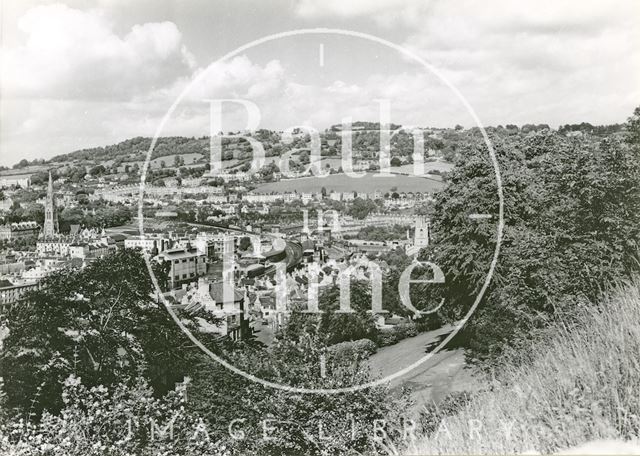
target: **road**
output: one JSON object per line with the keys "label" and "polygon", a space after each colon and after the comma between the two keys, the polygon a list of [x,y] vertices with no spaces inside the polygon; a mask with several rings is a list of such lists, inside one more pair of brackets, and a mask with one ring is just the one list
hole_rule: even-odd
{"label": "road", "polygon": [[[416,403],[414,410],[426,403],[438,402],[451,393],[461,391],[472,391],[479,388],[479,382],[473,377],[471,369],[465,368],[464,353],[463,349],[441,350],[422,364],[403,376],[390,382],[393,388],[401,386],[408,388],[412,398]],[[448,326],[440,329],[420,334],[414,337],[405,339],[394,345],[381,348],[368,360],[373,377],[385,377],[398,371],[425,356],[442,337],[450,332],[452,328]]]}

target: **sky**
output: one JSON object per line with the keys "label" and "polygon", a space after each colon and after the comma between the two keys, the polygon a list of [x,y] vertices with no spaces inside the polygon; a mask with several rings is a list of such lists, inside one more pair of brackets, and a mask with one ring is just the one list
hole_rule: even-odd
{"label": "sky", "polygon": [[[482,125],[546,123],[552,126],[586,121],[594,124],[623,123],[640,101],[640,2],[633,0],[321,0],[66,0],[0,0],[0,165],[11,165],[22,159],[45,158],[83,148],[108,145],[136,136],[171,135],[202,136],[211,134],[211,99],[245,99],[260,113],[258,127],[280,130],[301,125],[321,130],[344,119],[379,121],[381,100],[389,102],[391,122],[407,126],[475,126],[473,111]],[[403,52],[374,40],[330,32],[281,37],[243,50],[220,62],[220,58],[255,40],[278,33],[319,28],[344,30],[372,36],[400,47]],[[242,104],[226,102],[222,109],[222,127],[225,131],[246,129],[250,116]],[[181,96],[174,110],[162,125],[163,117]],[[428,63],[427,69],[411,56]]]}

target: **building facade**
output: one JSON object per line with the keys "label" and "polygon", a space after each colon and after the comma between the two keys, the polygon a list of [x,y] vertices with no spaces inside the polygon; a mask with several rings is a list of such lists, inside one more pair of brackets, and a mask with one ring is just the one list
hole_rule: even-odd
{"label": "building facade", "polygon": [[26,188],[31,185],[31,174],[5,174],[0,176],[0,188],[5,187],[17,187]]}
{"label": "building facade", "polygon": [[6,310],[11,306],[21,301],[25,298],[25,294],[30,291],[36,290],[41,285],[35,281],[25,281],[15,284],[6,280],[0,280],[0,313]]}
{"label": "building facade", "polygon": [[169,274],[169,286],[173,289],[185,284],[192,282],[195,278],[204,275],[207,271],[207,263],[206,256],[202,254],[195,248],[186,248],[182,249],[173,249],[164,251],[158,255],[158,261],[170,263]]}

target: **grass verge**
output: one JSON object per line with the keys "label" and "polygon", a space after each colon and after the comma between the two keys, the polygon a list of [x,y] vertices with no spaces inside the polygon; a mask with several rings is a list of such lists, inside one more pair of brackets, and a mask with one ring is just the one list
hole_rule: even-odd
{"label": "grass verge", "polygon": [[408,449],[407,454],[507,454],[538,453],[549,454],[596,440],[635,440],[640,433],[640,277],[636,277],[630,282],[618,285],[596,306],[580,306],[570,321],[556,322],[545,336],[534,342],[530,349],[500,366],[500,375],[488,390],[478,394],[470,400],[463,400],[455,413],[441,417],[445,414],[431,414],[430,431]]}

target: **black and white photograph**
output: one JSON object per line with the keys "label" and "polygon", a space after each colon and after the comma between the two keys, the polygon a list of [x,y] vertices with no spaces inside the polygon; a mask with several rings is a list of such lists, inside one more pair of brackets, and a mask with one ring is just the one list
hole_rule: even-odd
{"label": "black and white photograph", "polygon": [[640,0],[0,0],[0,456],[199,456],[640,455]]}

